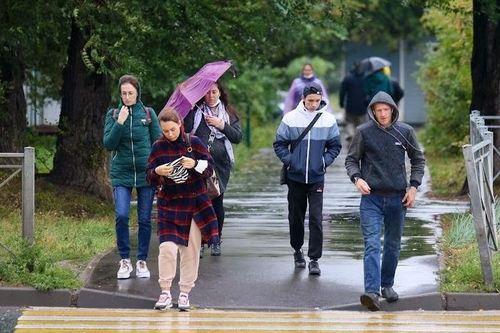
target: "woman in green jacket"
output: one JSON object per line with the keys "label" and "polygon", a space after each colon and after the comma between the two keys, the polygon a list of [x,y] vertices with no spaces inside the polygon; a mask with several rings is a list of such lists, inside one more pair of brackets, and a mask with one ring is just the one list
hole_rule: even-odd
{"label": "woman in green jacket", "polygon": [[138,233],[138,243],[136,269],[136,277],[143,278],[150,278],[150,273],[146,264],[151,234],[151,216],[154,188],[147,183],[145,172],[152,144],[160,137],[161,132],[156,114],[152,108],[145,107],[140,98],[140,86],[137,78],[131,75],[123,75],[119,81],[119,88],[121,99],[117,109],[111,109],[107,112],[106,117],[103,142],[106,149],[112,151],[111,176],[115,206],[115,225],[118,251],[121,257],[117,274],[118,279],[128,279],[133,269],[130,258],[129,219],[130,206],[132,189],[136,188],[137,195]]}

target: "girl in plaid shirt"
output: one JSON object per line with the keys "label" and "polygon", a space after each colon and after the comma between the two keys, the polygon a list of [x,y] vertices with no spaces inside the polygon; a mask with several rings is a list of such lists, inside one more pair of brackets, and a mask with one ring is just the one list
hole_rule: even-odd
{"label": "girl in plaid shirt", "polygon": [[[199,253],[202,240],[210,244],[219,242],[217,219],[210,200],[207,195],[205,179],[213,173],[213,161],[207,149],[197,136],[186,137],[179,115],[174,109],[167,107],[158,115],[163,136],[154,143],[148,162],[147,175],[148,182],[153,185],[161,186],[157,196],[159,249],[159,282],[162,292],[154,308],[162,310],[172,307],[172,298],[170,292],[171,285],[176,273],[177,252],[180,252],[180,291],[178,302],[178,309],[188,309],[190,305],[189,300],[189,293],[194,286],[198,275],[199,259]],[[175,166],[173,162],[181,157],[180,165]],[[177,177],[187,171],[188,177]]]}

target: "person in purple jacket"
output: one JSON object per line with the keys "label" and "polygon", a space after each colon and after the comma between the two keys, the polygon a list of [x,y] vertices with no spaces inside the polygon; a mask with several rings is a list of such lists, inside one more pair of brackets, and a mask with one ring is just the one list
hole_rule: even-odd
{"label": "person in purple jacket", "polygon": [[329,102],[328,95],[327,91],[321,80],[315,76],[314,70],[312,64],[306,62],[303,66],[301,76],[295,79],[292,83],[284,100],[284,104],[283,115],[295,109],[302,100],[302,94],[305,87],[309,84],[314,83],[320,86],[322,91],[322,99],[326,102],[327,106],[326,111],[333,113]]}

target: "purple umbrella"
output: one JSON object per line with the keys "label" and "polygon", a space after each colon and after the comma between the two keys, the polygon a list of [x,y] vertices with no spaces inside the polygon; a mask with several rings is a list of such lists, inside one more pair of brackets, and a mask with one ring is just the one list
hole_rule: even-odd
{"label": "purple umbrella", "polygon": [[[183,118],[187,115],[194,105],[197,102],[208,92],[213,84],[232,66],[232,62],[229,59],[224,61],[219,61],[205,64],[200,70],[188,79],[177,86],[175,90],[165,105],[174,108],[179,114]],[[234,71],[232,76],[235,76]]]}

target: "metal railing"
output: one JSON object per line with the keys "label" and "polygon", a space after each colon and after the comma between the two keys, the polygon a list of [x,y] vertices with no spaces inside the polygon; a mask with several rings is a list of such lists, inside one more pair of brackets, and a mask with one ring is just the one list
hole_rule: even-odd
{"label": "metal railing", "polygon": [[493,188],[494,179],[498,175],[494,175],[494,153],[499,151],[494,147],[494,139],[493,134],[485,124],[485,117],[481,117],[479,111],[472,111],[470,118],[470,144],[464,145],[463,149],[470,197],[471,207],[479,250],[482,271],[485,284],[489,289],[493,287],[492,251],[498,251],[497,224],[497,220],[495,214],[495,200]]}
{"label": "metal railing", "polygon": [[22,164],[10,164],[0,165],[0,169],[14,169],[14,171],[4,180],[0,183],[0,189],[18,174],[22,171],[22,224],[23,222],[22,232],[23,238],[30,244],[32,244],[34,239],[34,228],[35,220],[34,216],[35,206],[35,149],[32,147],[24,147],[24,153],[0,153],[0,158],[16,159],[18,158],[22,159]]}

